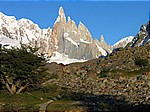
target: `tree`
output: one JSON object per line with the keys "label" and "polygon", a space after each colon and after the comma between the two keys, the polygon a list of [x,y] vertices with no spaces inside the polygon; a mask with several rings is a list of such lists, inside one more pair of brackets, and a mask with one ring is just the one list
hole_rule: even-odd
{"label": "tree", "polygon": [[14,48],[10,49],[6,49],[4,48],[0,49],[0,78],[1,82],[7,89],[11,94],[17,94],[24,90],[28,88],[34,87],[40,84],[41,82],[42,75],[41,74],[44,70],[45,60],[40,57],[37,56],[32,53],[34,52],[30,52],[31,50],[24,47],[20,48],[22,49],[16,49]]}

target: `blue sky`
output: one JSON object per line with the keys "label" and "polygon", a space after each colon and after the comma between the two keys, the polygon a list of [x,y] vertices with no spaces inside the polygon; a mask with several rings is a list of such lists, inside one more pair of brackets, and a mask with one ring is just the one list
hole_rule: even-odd
{"label": "blue sky", "polygon": [[122,38],[128,36],[132,35],[136,35],[139,30],[141,25],[147,23],[150,19],[149,14],[150,16],[150,1],[148,0],[142,1],[134,0],[130,1],[128,0],[124,1],[120,1],[116,0],[116,1],[111,0],[107,1],[94,0],[86,1],[82,1],[76,0],[72,1],[66,0],[68,1],[52,0],[24,0],[20,1],[16,0],[0,0],[0,12],[2,12],[7,15],[12,15],[19,19],[23,18],[27,18],[31,20],[42,28],[52,27],[58,15],[58,10],[61,5],[64,9],[66,16],[70,16],[76,23],[78,25],[80,21],[88,28],[93,37],[93,38],[97,38],[99,41],[100,35],[104,35],[106,42],[112,45],[113,44]]}

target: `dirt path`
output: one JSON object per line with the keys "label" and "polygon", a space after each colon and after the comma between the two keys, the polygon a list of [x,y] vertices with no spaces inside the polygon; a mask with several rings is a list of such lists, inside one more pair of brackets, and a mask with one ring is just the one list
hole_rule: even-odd
{"label": "dirt path", "polygon": [[48,105],[49,104],[53,102],[62,97],[63,93],[62,95],[57,95],[57,96],[52,99],[54,100],[51,100],[40,105],[40,107],[39,112],[46,112],[46,108]]}
{"label": "dirt path", "polygon": [[47,105],[51,103],[55,100],[51,100],[49,101],[44,103],[40,105],[40,107],[39,112],[45,112],[46,111],[46,107],[49,106]]}

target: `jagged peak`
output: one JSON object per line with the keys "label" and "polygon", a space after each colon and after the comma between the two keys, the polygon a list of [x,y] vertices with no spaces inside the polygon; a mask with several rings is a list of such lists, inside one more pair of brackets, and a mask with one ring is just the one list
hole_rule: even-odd
{"label": "jagged peak", "polygon": [[70,22],[70,21],[75,24],[76,24],[74,20],[73,21],[69,15],[68,18],[68,22]]}
{"label": "jagged peak", "polygon": [[66,24],[66,18],[63,7],[61,6],[59,9],[59,14],[54,24],[54,25],[59,22],[61,22],[65,24]]}
{"label": "jagged peak", "polygon": [[59,8],[59,15],[62,16],[64,15],[64,10],[62,6]]}
{"label": "jagged peak", "polygon": [[78,27],[79,28],[83,28],[83,27],[87,29],[85,25],[80,21]]}
{"label": "jagged peak", "polygon": [[80,20],[79,25],[84,25]]}

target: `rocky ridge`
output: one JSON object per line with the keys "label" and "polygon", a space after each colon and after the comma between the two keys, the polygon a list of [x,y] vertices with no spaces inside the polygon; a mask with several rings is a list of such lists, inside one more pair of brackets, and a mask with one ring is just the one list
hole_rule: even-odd
{"label": "rocky ridge", "polygon": [[140,27],[140,30],[137,34],[133,39],[132,41],[128,43],[126,47],[130,47],[129,46],[131,47],[142,46],[147,43],[149,44],[150,42],[150,21],[148,21],[148,22]]}

